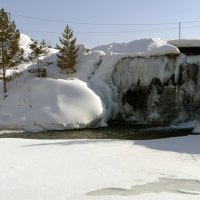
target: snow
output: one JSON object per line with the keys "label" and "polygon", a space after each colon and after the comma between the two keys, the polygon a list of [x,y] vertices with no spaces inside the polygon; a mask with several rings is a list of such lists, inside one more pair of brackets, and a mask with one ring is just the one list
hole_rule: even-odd
{"label": "snow", "polygon": [[[199,142],[200,136],[189,136],[155,140],[141,141],[105,140],[38,140],[16,139],[0,139],[0,160],[2,160],[0,167],[0,198],[6,200],[14,200],[18,199],[23,200],[27,199],[32,200],[40,199],[45,200],[60,200],[64,199],[83,200],[95,199],[108,200],[135,199],[133,200],[146,199],[165,199],[172,200],[176,199],[187,200],[195,200],[199,199],[200,185],[200,149]],[[138,190],[138,194],[133,192]]]}
{"label": "snow", "polygon": [[21,82],[12,87],[9,92],[8,96],[6,100],[1,102],[0,126],[5,128],[9,127],[18,128],[25,130],[63,129],[87,127],[93,123],[97,123],[101,120],[102,108],[100,98],[96,95],[89,89],[85,83],[79,80],[62,80],[60,79],[56,80],[48,78],[44,79],[38,78],[33,78],[24,82],[26,83]]}
{"label": "snow", "polygon": [[198,39],[180,39],[176,40],[169,40],[167,43],[174,46],[179,47],[200,47],[200,40]]}
{"label": "snow", "polygon": [[24,34],[20,34],[20,39],[19,43],[20,49],[21,47],[24,51],[24,56],[26,59],[31,52],[31,48],[30,50],[29,45],[33,43],[33,42],[30,37]]}
{"label": "snow", "polygon": [[128,43],[114,43],[93,48],[92,51],[95,51],[100,50],[105,52],[108,53],[112,52],[117,53],[122,53],[140,56],[147,56],[158,55],[175,54],[179,54],[180,52],[177,47],[174,46],[170,44],[167,44],[167,42],[159,38],[152,38],[148,39],[145,39],[135,40]]}
{"label": "snow", "polygon": [[[200,156],[199,135],[192,136],[143,141],[105,140],[36,140],[14,139],[0,139],[0,160],[2,160],[0,167],[0,199],[11,200],[34,200],[39,199],[46,200],[79,199],[83,200],[96,199],[108,200],[133,199],[137,200],[142,199],[165,199],[198,200],[200,193]],[[166,54],[179,54],[179,49],[158,38],[133,41],[129,43],[102,46],[90,51],[83,45],[79,45],[79,50],[75,74],[68,76],[59,70],[56,64],[56,56],[57,50],[51,48],[47,57],[41,59],[52,63],[47,68],[47,77],[40,79],[27,71],[36,68],[35,63],[24,63],[16,67],[16,69],[7,71],[7,75],[11,75],[17,71],[21,75],[8,83],[8,93],[6,99],[2,93],[2,81],[0,81],[0,129],[7,129],[8,133],[17,129],[33,131],[50,130],[57,130],[103,126],[109,120],[115,117],[122,106],[121,102],[123,94],[134,84],[140,80],[144,86],[150,84],[152,78],[157,77],[163,82],[174,74],[178,79],[179,64],[184,62],[191,63],[200,62],[200,57],[186,57],[179,55],[175,64]],[[140,117],[140,113],[133,113],[129,104],[125,104],[121,110],[123,114],[128,114],[128,120],[136,120]],[[30,53],[28,45],[31,41],[27,35],[21,35],[20,45],[25,51],[25,57]],[[199,133],[200,128],[198,120],[181,126],[187,127],[195,127],[193,133]],[[156,120],[159,116],[155,109],[151,113],[150,117]],[[198,90],[193,97],[198,99]],[[156,98],[154,92],[151,98]]]}
{"label": "snow", "polygon": [[[101,122],[103,110],[102,104],[100,99],[87,85],[87,83],[75,78],[67,77],[66,73],[61,73],[59,68],[56,65],[56,54],[58,50],[50,48],[46,58],[42,57],[40,59],[53,63],[46,67],[47,69],[47,78],[36,78],[33,73],[27,72],[38,67],[33,62],[25,62],[14,68],[6,71],[7,76],[16,77],[11,81],[9,81],[7,85],[8,89],[7,97],[4,98],[2,90],[2,81],[0,81],[0,127],[2,129],[10,129],[14,130],[17,129],[27,131],[55,130],[72,129],[101,126]],[[33,41],[27,36],[21,33],[20,47],[24,49],[24,57],[27,58],[30,51],[29,44]],[[81,52],[85,49],[82,47]]]}

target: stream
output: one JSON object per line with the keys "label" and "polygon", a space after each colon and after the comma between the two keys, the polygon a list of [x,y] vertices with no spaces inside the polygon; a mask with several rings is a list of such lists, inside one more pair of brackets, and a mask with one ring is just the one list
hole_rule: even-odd
{"label": "stream", "polygon": [[135,140],[142,140],[155,139],[172,137],[183,136],[187,135],[192,134],[192,129],[188,128],[172,128],[164,124],[159,124],[155,125],[149,124],[140,124],[124,123],[112,122],[108,127],[102,128],[88,129],[72,130],[56,131],[32,132],[25,132],[14,130],[0,130],[0,138],[15,138],[38,139],[114,139]]}

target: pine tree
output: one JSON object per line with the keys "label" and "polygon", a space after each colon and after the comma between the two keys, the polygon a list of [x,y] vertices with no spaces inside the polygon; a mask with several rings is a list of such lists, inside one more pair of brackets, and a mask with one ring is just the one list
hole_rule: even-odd
{"label": "pine tree", "polygon": [[57,58],[57,63],[59,67],[63,70],[66,70],[67,75],[68,74],[72,73],[76,71],[75,69],[76,61],[77,56],[78,48],[76,48],[76,38],[73,37],[73,32],[71,28],[67,25],[64,31],[64,33],[62,33],[62,39],[60,36],[59,38],[61,45],[60,47],[57,43],[56,49],[57,48],[60,51],[58,55],[57,53],[58,60]]}
{"label": "pine tree", "polygon": [[6,93],[7,91],[7,85],[6,74],[6,70],[15,66],[21,62],[23,58],[23,50],[19,47],[20,33],[18,29],[16,29],[16,26],[14,21],[11,22],[9,19],[7,12],[6,13],[4,9],[1,9],[0,12],[0,69],[2,70],[3,80],[3,92]]}
{"label": "pine tree", "polygon": [[32,42],[29,46],[32,51],[29,56],[29,59],[33,61],[35,61],[39,60],[40,57],[47,54],[48,52],[46,44],[44,41],[44,39],[39,45],[38,42],[39,41],[31,39],[32,41]]}
{"label": "pine tree", "polygon": [[45,41],[44,38],[40,44],[45,47],[46,46],[47,46]]}
{"label": "pine tree", "polygon": [[39,74],[41,73],[43,69],[42,67],[48,65],[48,63],[43,61],[44,60],[40,60],[41,55],[42,56],[45,56],[48,52],[46,44],[44,41],[44,40],[39,44],[38,45],[38,41],[32,39],[32,43],[29,46],[32,51],[29,56],[29,58],[31,61],[35,61],[37,65],[37,69],[38,77],[42,76]]}

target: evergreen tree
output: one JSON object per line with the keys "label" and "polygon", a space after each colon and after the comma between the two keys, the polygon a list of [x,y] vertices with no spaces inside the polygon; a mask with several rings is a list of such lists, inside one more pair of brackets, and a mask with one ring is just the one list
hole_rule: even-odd
{"label": "evergreen tree", "polygon": [[78,48],[76,48],[76,38],[73,37],[73,32],[71,28],[67,25],[64,31],[64,33],[62,33],[62,39],[60,36],[59,38],[61,45],[60,47],[57,43],[56,48],[60,51],[57,55],[58,58],[57,61],[58,66],[63,70],[66,70],[67,75],[68,74],[72,73],[76,71],[75,69],[76,61],[77,56]]}
{"label": "evergreen tree", "polygon": [[23,58],[23,50],[19,48],[20,33],[18,29],[16,29],[16,26],[14,21],[11,22],[9,19],[7,12],[6,13],[4,9],[1,9],[0,12],[0,69],[2,70],[3,80],[3,90],[5,94],[7,92],[6,75],[6,70],[15,66],[21,62]]}
{"label": "evergreen tree", "polygon": [[48,52],[46,44],[44,41],[44,40],[39,44],[38,45],[38,41],[32,39],[32,43],[29,46],[32,51],[29,56],[29,58],[31,61],[35,61],[37,65],[37,69],[38,77],[40,77],[40,73],[42,69],[42,67],[48,65],[48,63],[43,61],[44,60],[40,60],[41,55],[42,56],[45,56]]}
{"label": "evergreen tree", "polygon": [[32,41],[32,42],[29,46],[32,51],[29,56],[29,58],[31,61],[35,61],[39,60],[40,57],[46,55],[48,52],[46,44],[44,41],[44,39],[39,45],[38,42],[39,41],[31,39]]}
{"label": "evergreen tree", "polygon": [[40,44],[45,47],[48,48],[52,48],[52,47],[48,42],[43,39],[41,43]]}
{"label": "evergreen tree", "polygon": [[44,38],[40,44],[45,47],[46,46],[47,46],[45,41]]}

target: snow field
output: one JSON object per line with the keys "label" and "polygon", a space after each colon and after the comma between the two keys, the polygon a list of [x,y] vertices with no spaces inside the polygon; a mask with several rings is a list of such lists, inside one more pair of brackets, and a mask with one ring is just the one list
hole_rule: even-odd
{"label": "snow field", "polygon": [[[199,195],[200,167],[200,159],[199,136],[182,137],[156,140],[142,141],[102,140],[37,140],[15,139],[0,139],[0,159],[2,160],[0,168],[0,198],[7,200],[14,200],[18,199],[23,200],[27,199],[32,200],[38,199],[47,200],[80,199],[84,200],[95,199],[107,200],[116,199],[170,199],[195,200],[199,199]],[[154,192],[153,188],[147,193],[142,191],[137,194],[121,195],[119,191],[126,193],[131,187],[151,183],[159,182],[159,179],[166,179],[178,181],[196,181],[197,184],[195,188],[188,186],[183,193],[179,192],[182,188],[175,182],[173,187],[176,193],[167,191],[158,192]],[[114,194],[110,195],[94,193],[105,188],[113,188]],[[91,191],[94,194],[90,195]]]}

